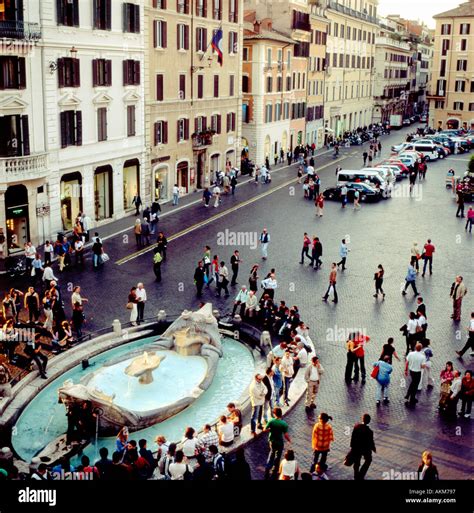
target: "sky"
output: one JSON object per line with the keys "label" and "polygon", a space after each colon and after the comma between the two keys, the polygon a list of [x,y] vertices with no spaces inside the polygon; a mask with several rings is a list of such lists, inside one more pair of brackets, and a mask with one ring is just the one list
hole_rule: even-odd
{"label": "sky", "polygon": [[435,22],[431,16],[454,8],[468,0],[379,0],[378,12],[382,15],[394,14],[398,14],[407,19],[418,20],[424,21],[430,28],[435,28]]}

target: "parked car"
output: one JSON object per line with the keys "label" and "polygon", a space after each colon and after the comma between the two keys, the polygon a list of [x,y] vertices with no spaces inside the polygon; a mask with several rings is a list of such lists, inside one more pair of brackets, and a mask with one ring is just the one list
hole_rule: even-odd
{"label": "parked car", "polygon": [[415,142],[411,143],[403,149],[403,152],[414,150],[422,154],[425,161],[428,160],[435,160],[439,158],[438,152],[434,142],[430,141],[429,143],[421,143]]}
{"label": "parked car", "polygon": [[404,142],[396,145],[392,145],[391,147],[392,151],[396,152],[397,153],[401,151],[411,144],[411,142]]}
{"label": "parked car", "polygon": [[408,118],[404,118],[402,124],[405,126],[410,126],[411,124],[411,120]]}
{"label": "parked car", "polygon": [[[379,164],[375,166],[375,169],[386,169],[386,170],[391,172],[393,176],[392,180],[392,184],[393,182],[402,180],[403,176],[402,175],[399,167],[395,165],[389,163],[385,163],[383,164]],[[388,173],[386,178],[390,178],[390,173],[389,175]]]}
{"label": "parked car", "polygon": [[[355,191],[358,190],[360,195],[359,198],[361,202],[377,202],[382,199],[382,195],[380,191],[366,183],[360,182],[349,182],[346,184],[347,190],[347,198],[349,202],[353,202]],[[339,200],[340,202],[342,186],[333,187],[327,188],[323,193],[324,198],[330,200]]]}
{"label": "parked car", "polygon": [[396,159],[385,159],[378,164],[382,165],[387,164],[389,165],[396,166],[399,170],[401,177],[408,176],[408,175],[410,171],[409,166],[408,166],[400,160]]}

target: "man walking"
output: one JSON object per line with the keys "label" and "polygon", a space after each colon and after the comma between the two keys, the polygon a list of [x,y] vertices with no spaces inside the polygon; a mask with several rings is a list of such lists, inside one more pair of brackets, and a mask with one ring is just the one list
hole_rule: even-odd
{"label": "man walking", "polygon": [[313,263],[313,260],[311,256],[310,254],[309,256],[309,248],[311,245],[311,240],[306,232],[304,233],[303,246],[301,251],[301,255],[300,264],[304,264],[304,258],[305,254],[309,259],[310,261],[310,265],[314,264]]}
{"label": "man walking", "polygon": [[360,198],[360,194],[358,190],[356,190],[354,194],[354,204],[353,209],[356,210],[360,210],[360,204],[359,200]]}
{"label": "man walking", "polygon": [[251,424],[251,435],[255,437],[256,435],[256,428],[263,429],[263,427],[260,423],[257,427],[257,421],[261,419],[263,407],[267,390],[265,386],[262,381],[264,377],[260,374],[256,374],[249,388],[249,394],[252,408],[250,426]]}
{"label": "man walking", "polygon": [[307,384],[307,389],[305,405],[305,409],[308,414],[311,410],[316,408],[315,400],[319,389],[320,381],[321,377],[324,372],[324,369],[320,363],[318,356],[314,356],[311,360],[311,365],[307,367],[305,373],[304,377]]}
{"label": "man walking", "polygon": [[425,275],[428,263],[429,261],[429,268],[430,276],[432,273],[432,267],[433,255],[435,251],[435,246],[431,243],[431,239],[428,239],[427,242],[424,247],[424,254],[423,252],[424,259],[424,263],[422,277],[426,276]]}
{"label": "man walking", "polygon": [[366,166],[368,155],[367,151],[364,151],[363,156],[363,166],[366,167]]}
{"label": "man walking", "polygon": [[220,297],[221,293],[221,290],[224,289],[226,298],[229,297],[228,285],[229,283],[229,272],[226,266],[224,261],[220,261],[219,276],[219,283],[217,284],[217,288],[216,297]]}
{"label": "man walking", "polygon": [[467,289],[463,281],[463,276],[457,276],[451,287],[450,297],[453,299],[453,313],[450,317],[455,321],[461,321],[461,313],[462,301],[464,297],[467,293]]}
{"label": "man walking", "polygon": [[341,259],[337,265],[338,269],[342,264],[342,270],[343,272],[346,268],[345,266],[346,260],[349,250],[346,244],[346,240],[344,239],[343,238],[340,246],[339,253]]}
{"label": "man walking", "polygon": [[411,263],[408,265],[408,269],[407,274],[405,280],[405,286],[403,292],[402,290],[402,295],[407,295],[406,290],[410,285],[413,289],[415,296],[418,296],[419,294],[416,287],[416,271],[413,265]]}
{"label": "man walking", "polygon": [[425,366],[426,360],[425,355],[421,352],[422,348],[422,343],[417,343],[414,351],[409,352],[406,358],[406,363],[405,376],[408,376],[408,372],[410,373],[411,381],[407,393],[405,397],[406,405],[414,406],[418,401],[416,395],[421,378],[422,370]]}
{"label": "man walking", "polygon": [[237,279],[238,274],[239,270],[239,264],[243,262],[240,258],[240,254],[238,250],[235,250],[233,255],[231,257],[231,263],[232,273],[231,286],[235,286],[238,282],[236,281]]}
{"label": "man walking", "polygon": [[338,297],[336,289],[337,266],[337,264],[333,262],[331,267],[331,271],[329,277],[329,285],[325,295],[321,299],[326,302],[332,290],[334,294],[334,298],[332,301],[337,304],[338,302]]}
{"label": "man walking", "polygon": [[323,253],[323,249],[322,244],[319,239],[318,237],[314,237],[313,240],[312,251],[312,255],[313,269],[317,270],[321,267],[322,263],[321,257]]}
{"label": "man walking", "polygon": [[270,471],[272,471],[272,477],[275,478],[278,472],[283,451],[285,438],[291,444],[291,438],[288,433],[288,425],[282,418],[282,409],[276,406],[273,410],[274,417],[267,422],[264,432],[269,432],[270,453],[266,464],[265,475],[264,479],[269,479],[270,475]]}
{"label": "man walking", "polygon": [[147,300],[147,295],[143,283],[142,284],[141,282],[137,284],[137,288],[135,292],[138,300],[137,307],[138,314],[137,321],[138,324],[144,320],[144,315],[145,303]]}
{"label": "man walking", "polygon": [[347,194],[348,190],[345,184],[344,184],[341,189],[341,207],[344,208],[347,202]]}
{"label": "man walking", "polygon": [[457,191],[457,203],[458,207],[456,213],[456,217],[459,217],[464,218],[464,204],[465,206],[464,197],[464,193],[460,190],[461,191]]}
{"label": "man walking", "polygon": [[[353,429],[350,446],[354,463],[354,480],[363,480],[369,468],[372,461],[372,452],[376,453],[376,449],[374,441],[373,432],[368,425],[371,420],[370,414],[365,413],[362,418],[362,423],[357,423]],[[360,468],[361,458],[364,457],[364,464]]]}
{"label": "man walking", "polygon": [[135,194],[134,198],[133,196],[132,204],[135,205],[136,210],[135,215],[139,217],[140,207],[142,205],[142,201],[138,191]]}
{"label": "man walking", "polygon": [[175,184],[173,187],[172,191],[173,199],[172,205],[175,206],[177,206],[179,201],[179,189],[178,184]]}
{"label": "man walking", "polygon": [[267,230],[268,229],[264,228],[260,236],[261,249],[262,255],[262,259],[266,260],[268,257],[268,245],[270,241],[270,235]]}
{"label": "man walking", "polygon": [[456,352],[460,358],[462,358],[465,352],[469,349],[471,349],[471,351],[474,351],[474,312],[471,312],[470,325],[469,323],[468,334],[468,339],[461,351],[456,351]]}
{"label": "man walking", "polygon": [[203,264],[203,262],[199,260],[197,268],[195,269],[194,278],[194,282],[196,286],[197,292],[197,297],[201,297],[202,295],[202,291],[204,284],[204,280],[205,272]]}

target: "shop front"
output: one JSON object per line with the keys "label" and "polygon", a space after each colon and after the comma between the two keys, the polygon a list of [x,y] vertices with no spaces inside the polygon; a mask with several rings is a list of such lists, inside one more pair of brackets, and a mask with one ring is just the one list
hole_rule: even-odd
{"label": "shop front", "polygon": [[75,220],[80,212],[82,211],[82,178],[81,173],[77,172],[62,175],[60,185],[60,196],[61,208],[62,230],[66,231],[72,230]]}
{"label": "shop front", "polygon": [[125,162],[123,168],[123,206],[125,211],[131,210],[135,207],[132,203],[134,197],[137,193],[140,194],[139,160],[137,159],[133,159]]}
{"label": "shop front", "polygon": [[96,168],[94,175],[94,204],[95,220],[100,221],[112,217],[113,211],[113,196],[112,192],[113,188],[112,186],[113,182],[113,171],[111,165],[107,165]]}
{"label": "shop front", "polygon": [[10,254],[23,251],[24,245],[28,241],[30,236],[28,194],[27,188],[23,185],[15,185],[7,188],[5,195],[6,218],[7,240],[8,253]]}
{"label": "shop front", "polygon": [[168,166],[165,165],[154,169],[153,174],[153,197],[155,201],[167,199],[168,195]]}
{"label": "shop front", "polygon": [[177,164],[177,170],[176,177],[178,187],[180,188],[181,194],[187,194],[189,187],[189,164],[186,160],[186,162],[181,162]]}

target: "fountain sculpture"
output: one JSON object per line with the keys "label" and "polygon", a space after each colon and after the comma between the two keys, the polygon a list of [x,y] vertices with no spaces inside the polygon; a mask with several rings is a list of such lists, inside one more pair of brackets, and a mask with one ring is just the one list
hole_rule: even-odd
{"label": "fountain sculpture", "polygon": [[149,384],[153,382],[153,370],[157,369],[165,357],[160,357],[154,353],[149,354],[145,350],[142,356],[134,358],[132,361],[125,369],[125,373],[130,376],[139,378],[138,381],[142,384]]}

